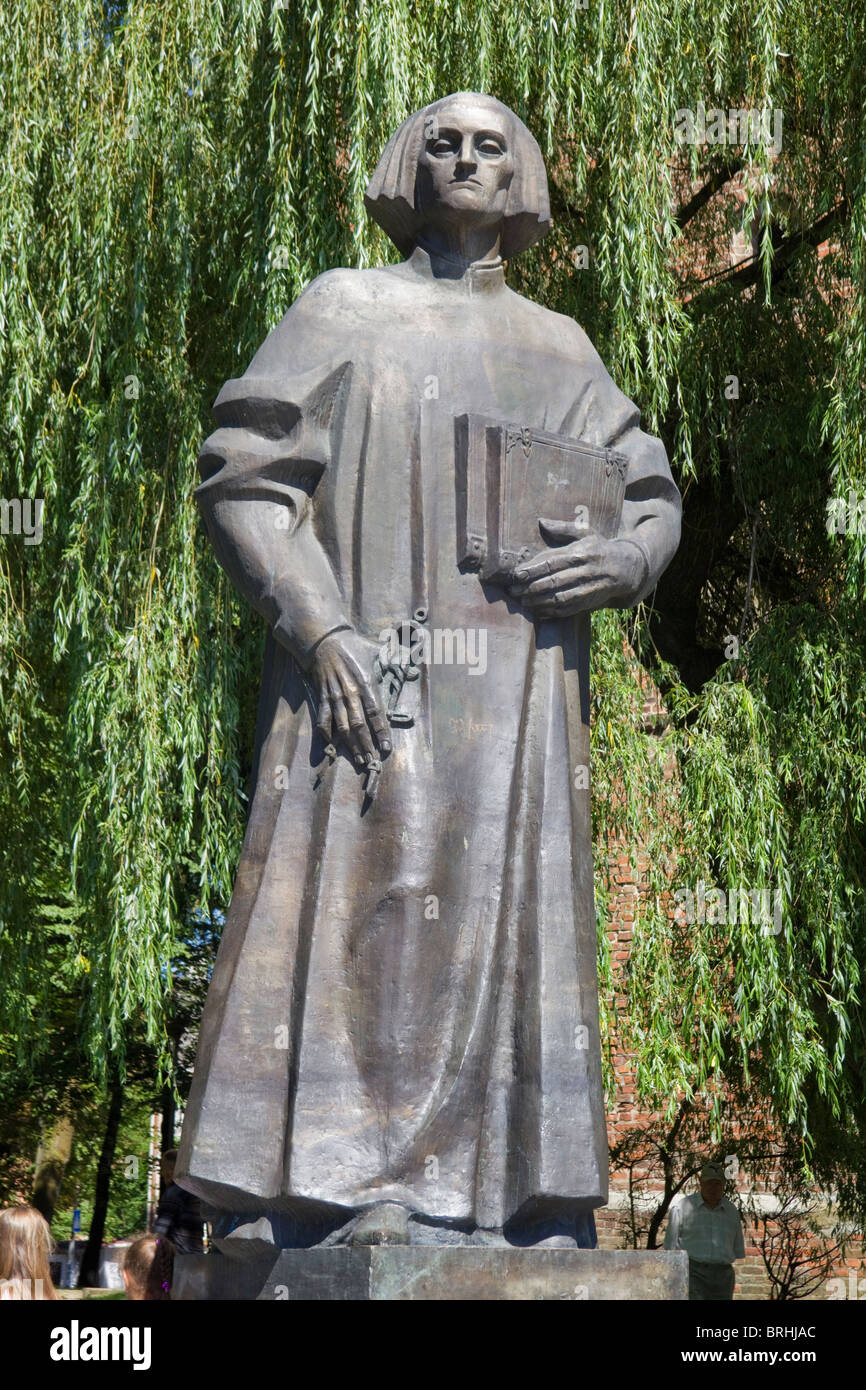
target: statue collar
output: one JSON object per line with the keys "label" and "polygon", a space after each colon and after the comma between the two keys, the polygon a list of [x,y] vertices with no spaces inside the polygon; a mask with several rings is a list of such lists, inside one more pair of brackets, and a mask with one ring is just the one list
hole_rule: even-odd
{"label": "statue collar", "polygon": [[502,258],[498,256],[490,260],[476,262],[467,266],[463,262],[449,256],[429,253],[423,246],[417,245],[405,264],[414,273],[426,279],[472,294],[496,292],[505,286],[504,265]]}

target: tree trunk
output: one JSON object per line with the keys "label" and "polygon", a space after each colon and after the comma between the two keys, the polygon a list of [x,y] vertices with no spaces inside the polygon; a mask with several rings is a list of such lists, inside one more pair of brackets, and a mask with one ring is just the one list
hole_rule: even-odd
{"label": "tree trunk", "polygon": [[56,1208],[65,1171],[71,1156],[74,1133],[74,1126],[70,1115],[61,1115],[52,1126],[46,1142],[40,1142],[36,1157],[34,1183],[31,1201],[33,1206],[40,1211],[50,1226]]}
{"label": "tree trunk", "polygon": [[99,1283],[99,1263],[110,1192],[111,1176],[115,1155],[122,1108],[123,1090],[118,1078],[111,1083],[109,1095],[109,1108],[97,1172],[93,1214],[78,1281],[78,1288],[97,1287]]}
{"label": "tree trunk", "polygon": [[664,1177],[664,1192],[662,1200],[653,1214],[648,1231],[646,1248],[651,1250],[658,1248],[656,1242],[661,1225],[670,1207],[673,1197],[682,1186],[686,1178],[681,1178],[679,1183],[674,1184],[674,1164],[678,1134],[686,1118],[693,1108],[693,1102],[684,1099],[681,1103],[672,1127],[659,1148]]}
{"label": "tree trunk", "polygon": [[162,1119],[161,1136],[161,1152],[164,1153],[175,1148],[174,1134],[175,1130],[176,1112],[174,1093],[170,1083],[163,1088],[161,1100]]}

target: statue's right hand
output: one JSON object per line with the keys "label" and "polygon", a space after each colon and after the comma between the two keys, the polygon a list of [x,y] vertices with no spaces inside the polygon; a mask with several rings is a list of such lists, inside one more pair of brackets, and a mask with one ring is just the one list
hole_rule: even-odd
{"label": "statue's right hand", "polygon": [[326,745],[336,737],[340,738],[360,771],[371,762],[391,752],[390,730],[379,687],[373,682],[372,671],[378,648],[349,628],[326,635],[315,650],[313,671],[318,701],[317,728]]}

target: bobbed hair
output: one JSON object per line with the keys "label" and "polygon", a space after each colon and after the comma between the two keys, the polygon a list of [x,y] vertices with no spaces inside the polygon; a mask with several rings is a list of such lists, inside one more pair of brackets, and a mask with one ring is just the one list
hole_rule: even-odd
{"label": "bobbed hair", "polygon": [[364,200],[368,212],[383,229],[406,258],[412,253],[423,225],[423,215],[416,206],[416,182],[419,159],[425,144],[427,122],[451,105],[483,105],[492,108],[504,123],[513,155],[514,171],[508,191],[500,253],[505,260],[513,257],[545,236],[550,228],[550,211],[546,170],[538,144],[523,122],[505,105],[489,95],[470,92],[458,92],[445,97],[410,115],[400,126],[390,140],[369,183]]}

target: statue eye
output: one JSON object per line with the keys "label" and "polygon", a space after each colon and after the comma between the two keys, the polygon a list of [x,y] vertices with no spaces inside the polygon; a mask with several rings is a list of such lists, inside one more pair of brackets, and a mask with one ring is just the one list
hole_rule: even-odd
{"label": "statue eye", "polygon": [[439,138],[428,143],[428,151],[435,156],[443,156],[453,152],[455,148],[455,143],[447,138]]}
{"label": "statue eye", "polygon": [[494,157],[501,156],[504,152],[503,147],[496,140],[486,137],[477,143],[477,147],[478,151],[488,157]]}

